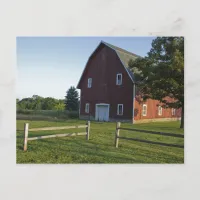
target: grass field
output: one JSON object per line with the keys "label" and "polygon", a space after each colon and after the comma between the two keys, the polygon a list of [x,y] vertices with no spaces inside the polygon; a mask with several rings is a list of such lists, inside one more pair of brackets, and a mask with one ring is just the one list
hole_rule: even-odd
{"label": "grass field", "polygon": [[[53,126],[63,126],[83,124],[87,123],[81,120],[69,120],[64,122],[32,121],[17,120],[17,141],[16,148],[17,158],[16,163],[48,163],[52,164],[69,163],[184,163],[184,149],[172,147],[165,147],[163,146],[138,142],[119,139],[119,147],[115,148],[114,143],[116,123],[110,123],[91,122],[90,137],[89,141],[85,140],[85,136],[81,136],[57,138],[44,139],[32,141],[28,141],[28,148],[27,152],[23,152],[23,127],[25,122],[29,124],[29,128]],[[179,128],[180,122],[163,122],[140,124],[133,125],[126,123],[121,123],[122,127],[143,129],[146,130],[150,130],[183,134],[184,130]],[[184,139],[150,134],[133,132],[122,130],[120,130],[120,136],[125,136],[161,142],[184,145]],[[82,132],[86,129],[70,129],[66,130],[30,132],[29,133],[29,137],[62,133]]]}

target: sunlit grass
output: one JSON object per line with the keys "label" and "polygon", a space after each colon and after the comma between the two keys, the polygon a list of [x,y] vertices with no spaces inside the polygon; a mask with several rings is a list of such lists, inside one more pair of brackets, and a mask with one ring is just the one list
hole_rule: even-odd
{"label": "sunlit grass", "polygon": [[[158,145],[148,144],[133,141],[129,141],[120,139],[118,148],[115,148],[114,143],[116,123],[105,123],[91,122],[90,139],[88,142],[85,136],[81,136],[57,138],[44,139],[32,141],[28,141],[28,148],[27,152],[23,152],[23,131],[24,123],[28,121],[30,128],[53,126],[68,126],[81,124],[85,124],[87,122],[80,120],[70,120],[63,122],[31,121],[17,120],[17,163],[92,163],[184,163],[184,150],[179,148],[171,147],[166,147]],[[183,129],[179,129],[179,122],[158,122],[154,123],[138,124],[134,125],[126,123],[121,123],[122,127],[150,130],[183,134]],[[124,136],[174,144],[184,144],[184,139],[164,136],[120,130],[120,136]],[[29,137],[44,135],[64,133],[81,132],[85,131],[84,127],[83,129],[74,129],[47,131],[29,132]]]}

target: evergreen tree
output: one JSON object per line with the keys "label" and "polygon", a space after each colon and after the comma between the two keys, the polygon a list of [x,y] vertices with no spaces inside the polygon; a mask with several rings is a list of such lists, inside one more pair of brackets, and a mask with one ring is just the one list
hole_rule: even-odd
{"label": "evergreen tree", "polygon": [[69,90],[66,92],[65,101],[65,109],[68,110],[73,111],[77,111],[79,107],[78,101],[79,103],[79,98],[78,93],[75,87],[71,86]]}

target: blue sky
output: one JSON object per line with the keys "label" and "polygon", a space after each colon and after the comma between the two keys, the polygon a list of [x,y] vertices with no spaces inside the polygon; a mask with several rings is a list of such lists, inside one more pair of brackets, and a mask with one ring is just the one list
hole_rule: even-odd
{"label": "blue sky", "polygon": [[156,37],[17,37],[17,66],[18,70],[17,79],[17,98],[21,99],[26,97],[30,97],[35,94],[45,97],[51,97],[63,99],[70,86],[76,86],[79,80],[88,58],[102,40],[109,43],[144,57],[151,48],[151,42]]}

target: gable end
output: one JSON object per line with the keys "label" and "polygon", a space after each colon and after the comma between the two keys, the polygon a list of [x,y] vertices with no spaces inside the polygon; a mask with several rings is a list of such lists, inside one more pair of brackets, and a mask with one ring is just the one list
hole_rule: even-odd
{"label": "gable end", "polygon": [[128,68],[128,64],[127,63],[128,59],[135,59],[140,56],[137,55],[129,52],[125,50],[119,48],[109,44],[102,41],[100,43],[90,56],[88,59],[86,64],[79,81],[77,85],[77,88],[80,89],[80,84],[86,70],[88,64],[91,58],[95,53],[96,52],[97,52],[99,48],[103,45],[113,50],[116,54],[123,66],[124,66],[125,70],[127,73],[132,82],[135,83],[134,79],[134,75],[132,71]]}

